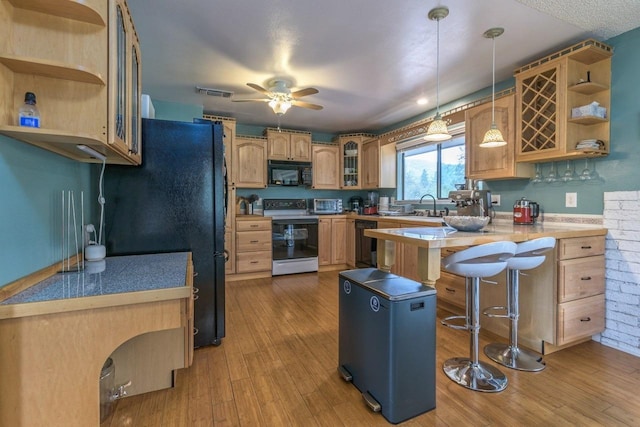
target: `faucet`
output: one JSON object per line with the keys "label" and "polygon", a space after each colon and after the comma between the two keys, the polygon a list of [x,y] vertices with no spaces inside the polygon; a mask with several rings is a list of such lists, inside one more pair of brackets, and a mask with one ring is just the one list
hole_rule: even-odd
{"label": "faucet", "polygon": [[436,200],[434,196],[430,194],[424,194],[420,199],[419,203],[422,204],[423,199],[428,196],[429,198],[430,196],[433,200],[433,215],[429,215],[429,213],[428,211],[427,216],[431,216],[436,217],[437,215],[437,211]]}

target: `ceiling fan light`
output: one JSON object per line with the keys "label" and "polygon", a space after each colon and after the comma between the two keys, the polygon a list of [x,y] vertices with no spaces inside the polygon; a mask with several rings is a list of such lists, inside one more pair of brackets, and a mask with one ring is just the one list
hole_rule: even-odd
{"label": "ceiling fan light", "polygon": [[270,107],[271,107],[275,114],[280,115],[284,115],[292,105],[290,101],[274,98],[268,103]]}
{"label": "ceiling fan light", "polygon": [[485,134],[483,140],[478,146],[485,148],[490,148],[503,146],[507,144],[500,130],[496,126],[494,122],[491,127]]}
{"label": "ceiling fan light", "polygon": [[451,139],[452,137],[449,133],[447,128],[447,124],[438,114],[430,124],[424,137],[424,140],[429,141],[443,141]]}

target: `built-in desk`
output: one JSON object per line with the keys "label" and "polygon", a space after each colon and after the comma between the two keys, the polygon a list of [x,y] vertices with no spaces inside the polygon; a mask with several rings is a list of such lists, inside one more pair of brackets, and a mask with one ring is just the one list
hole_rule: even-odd
{"label": "built-in desk", "polygon": [[[517,225],[509,223],[498,223],[489,225],[479,232],[461,232],[442,227],[432,227],[377,229],[366,229],[365,235],[378,239],[378,267],[387,271],[394,265],[396,242],[418,246],[418,270],[421,281],[437,288],[436,283],[440,277],[441,251],[451,248],[458,248],[505,240],[519,242],[547,236],[555,237],[559,243],[555,252],[548,256],[543,266],[531,272],[521,280],[520,297],[521,316],[519,340],[526,346],[541,353],[549,352],[591,337],[604,329],[604,278],[596,291],[588,290],[593,296],[582,301],[563,302],[562,290],[558,290],[558,283],[572,279],[570,275],[561,271],[562,249],[570,242],[582,243],[582,239],[593,239],[603,252],[598,252],[603,260],[604,240],[607,230],[600,226],[565,224],[556,224]],[[497,279],[498,285],[483,285],[481,292],[481,307],[504,305],[504,281],[502,273]],[[508,336],[508,323],[502,319],[482,317],[482,327],[502,336]],[[584,256],[594,255],[591,242],[578,248],[588,246],[592,249],[583,249]],[[589,278],[595,280],[596,275],[590,273]]]}
{"label": "built-in desk", "polygon": [[0,303],[0,426],[99,426],[99,380],[102,366],[108,357],[114,358],[117,376],[119,369],[133,376],[132,394],[149,391],[156,387],[155,376],[171,379],[172,369],[189,366],[192,355],[192,279],[193,269],[190,253],[167,253],[106,258],[104,266],[92,262],[84,270],[57,274]]}

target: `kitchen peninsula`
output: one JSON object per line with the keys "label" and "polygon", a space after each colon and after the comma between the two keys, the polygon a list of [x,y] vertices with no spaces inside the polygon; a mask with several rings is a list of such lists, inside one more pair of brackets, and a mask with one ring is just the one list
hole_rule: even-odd
{"label": "kitchen peninsula", "polygon": [[[549,236],[557,239],[556,249],[553,255],[548,256],[544,264],[521,279],[521,342],[530,348],[544,354],[587,340],[604,329],[604,240],[607,230],[599,226],[555,224],[517,225],[497,221],[478,232],[462,232],[443,227],[426,227],[365,230],[365,235],[378,239],[378,267],[389,271],[396,261],[396,243],[418,247],[418,274],[423,282],[436,287],[439,300],[446,297],[447,287],[439,286],[441,257],[464,247],[504,240],[518,242]],[[481,307],[503,305],[505,300],[505,275],[498,275],[490,279],[498,284],[484,284],[481,289]],[[508,336],[507,323],[499,319],[482,317],[483,327],[501,336]]]}
{"label": "kitchen peninsula", "polygon": [[8,426],[33,426],[37,425],[60,426],[78,425],[89,426],[99,424],[99,381],[102,367],[108,357],[114,359],[116,384],[132,381],[132,385],[126,391],[130,395],[172,386],[173,370],[191,365],[193,348],[192,321],[192,284],[193,268],[190,252],[112,257],[104,260],[104,271],[90,270],[88,262],[84,270],[59,273],[37,283],[0,304],[0,424]]}

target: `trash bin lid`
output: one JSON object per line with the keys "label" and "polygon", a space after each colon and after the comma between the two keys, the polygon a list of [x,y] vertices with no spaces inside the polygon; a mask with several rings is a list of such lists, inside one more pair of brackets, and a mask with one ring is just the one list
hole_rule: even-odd
{"label": "trash bin lid", "polygon": [[392,301],[399,301],[437,294],[435,288],[427,286],[413,280],[372,268],[341,272],[340,276],[376,294],[385,299]]}

